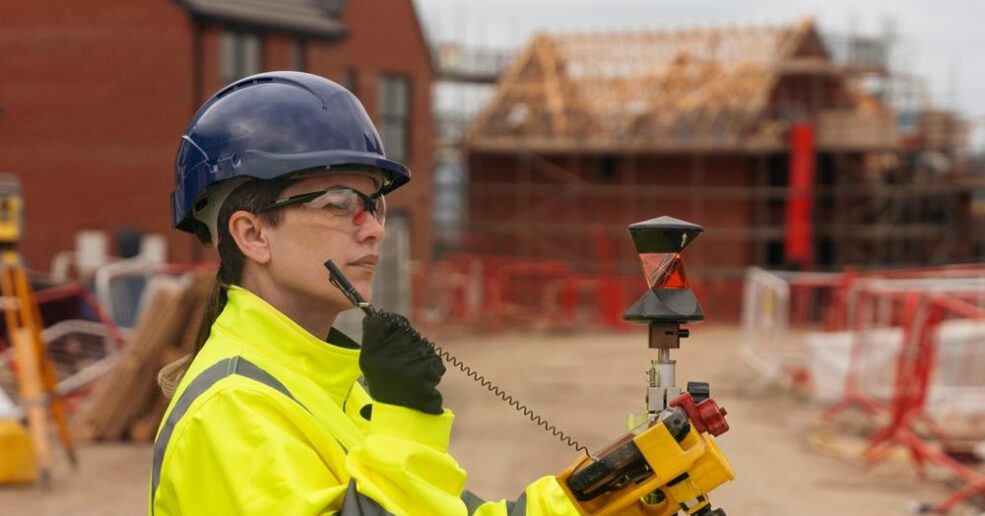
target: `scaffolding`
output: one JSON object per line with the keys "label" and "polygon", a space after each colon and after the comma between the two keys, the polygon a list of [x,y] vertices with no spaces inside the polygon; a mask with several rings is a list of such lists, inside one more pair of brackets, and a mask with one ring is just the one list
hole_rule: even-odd
{"label": "scaffolding", "polygon": [[[788,25],[636,32],[536,35],[501,74],[490,100],[472,122],[463,143],[469,164],[467,237],[459,241],[465,250],[528,257],[548,256],[568,261],[580,270],[598,270],[599,253],[588,230],[621,240],[627,223],[667,212],[706,225],[706,244],[691,261],[697,275],[740,278],[746,265],[788,266],[784,250],[790,235],[786,208],[798,193],[791,187],[790,128],[806,123],[813,127],[814,172],[810,195],[813,257],[809,267],[821,270],[860,267],[914,266],[978,259],[969,199],[982,185],[962,166],[963,125],[958,115],[923,105],[910,133],[902,134],[893,96],[916,82],[895,77],[888,62],[892,38],[846,37],[844,56],[836,60],[810,18]],[[619,252],[612,272],[636,273],[632,252]],[[737,254],[736,260],[716,260],[721,253]]]}
{"label": "scaffolding", "polygon": [[455,42],[435,43],[432,49],[432,60],[436,65],[437,73],[433,90],[434,121],[436,126],[434,185],[434,211],[436,255],[441,255],[443,250],[458,247],[461,243],[467,205],[465,193],[467,186],[467,174],[461,150],[461,142],[468,127],[491,92],[496,82],[513,57],[513,51],[500,49],[467,47]]}

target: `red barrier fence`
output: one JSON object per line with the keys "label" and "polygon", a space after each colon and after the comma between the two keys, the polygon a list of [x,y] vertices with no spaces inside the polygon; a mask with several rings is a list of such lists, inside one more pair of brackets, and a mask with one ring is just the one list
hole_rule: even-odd
{"label": "red barrier fence", "polygon": [[[859,388],[861,368],[853,368],[847,377],[843,399],[826,414],[830,419],[849,407],[859,408],[877,422],[888,415],[888,422],[871,436],[863,457],[869,466],[885,459],[896,446],[904,446],[907,450],[921,477],[927,464],[935,464],[957,477],[964,485],[949,497],[929,508],[936,512],[946,512],[970,497],[985,493],[985,476],[966,466],[941,450],[941,445],[949,442],[949,419],[939,420],[929,415],[932,381],[970,390],[971,401],[966,405],[985,409],[985,370],[973,364],[985,365],[985,286],[985,282],[960,280],[955,282],[936,279],[930,282],[905,280],[875,281],[856,291],[856,331],[859,336],[853,347],[853,365],[859,364],[866,342],[864,336],[867,329],[878,327],[900,327],[902,331],[891,396],[886,405]],[[976,324],[962,352],[947,357],[959,367],[942,369],[937,362],[941,357],[948,325],[958,321]],[[946,378],[933,378],[934,373],[947,371]]]}
{"label": "red barrier fence", "polygon": [[[743,298],[743,330],[742,355],[755,375],[746,385],[758,390],[774,383],[811,391],[817,399],[836,401],[824,416],[831,420],[849,409],[858,409],[878,430],[871,435],[862,457],[869,466],[884,460],[894,448],[904,447],[921,476],[928,464],[943,468],[962,483],[962,488],[927,510],[946,512],[972,496],[985,495],[985,477],[948,454],[960,449],[955,440],[956,433],[973,440],[985,438],[979,422],[985,419],[985,263],[904,270],[831,274],[775,272],[752,269],[748,272]],[[828,374],[842,366],[843,382],[839,390],[836,375]]]}
{"label": "red barrier fence", "polygon": [[[489,331],[508,328],[557,329],[600,329],[620,331],[637,327],[622,320],[622,314],[648,289],[642,272],[634,274],[618,274],[601,271],[587,272],[575,270],[568,262],[545,259],[526,259],[474,254],[455,254],[433,263],[427,270],[420,268],[414,271],[413,308],[415,320],[431,326],[456,326]],[[689,274],[690,284],[709,319],[718,322],[734,322],[739,312],[742,284],[739,278],[706,278],[700,274]]]}
{"label": "red barrier fence", "polygon": [[619,330],[626,327],[621,318],[623,312],[634,299],[626,294],[631,287],[641,292],[646,288],[642,278],[577,272],[567,263],[555,260],[525,260],[483,255],[461,254],[436,262],[427,270],[415,271],[413,310],[418,319],[433,325],[457,325],[486,330],[523,327],[553,328],[593,326]]}

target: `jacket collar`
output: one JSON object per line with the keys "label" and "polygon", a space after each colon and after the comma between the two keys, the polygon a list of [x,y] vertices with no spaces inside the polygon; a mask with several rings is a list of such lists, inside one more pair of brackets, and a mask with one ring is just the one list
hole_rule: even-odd
{"label": "jacket collar", "polygon": [[[358,364],[359,349],[334,345],[313,335],[255,294],[239,286],[230,286],[226,306],[214,324],[224,332],[233,336],[243,345],[263,354],[280,364],[309,379],[328,391],[341,405],[352,385],[361,374]],[[340,333],[333,329],[328,337],[337,339]]]}

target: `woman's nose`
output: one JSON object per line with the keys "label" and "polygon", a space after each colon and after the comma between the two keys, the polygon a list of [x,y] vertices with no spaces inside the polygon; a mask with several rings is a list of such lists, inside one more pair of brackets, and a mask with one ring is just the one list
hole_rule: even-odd
{"label": "woman's nose", "polygon": [[379,241],[384,237],[385,233],[384,225],[377,220],[375,216],[367,216],[364,221],[359,227],[357,231],[357,239],[360,241],[371,239]]}

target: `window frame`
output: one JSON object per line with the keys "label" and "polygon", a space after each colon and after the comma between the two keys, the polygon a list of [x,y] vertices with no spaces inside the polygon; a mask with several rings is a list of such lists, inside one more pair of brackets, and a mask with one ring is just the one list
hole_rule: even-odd
{"label": "window frame", "polygon": [[293,70],[303,72],[308,72],[308,40],[303,37],[297,37],[293,39],[291,49],[291,66]]}
{"label": "window frame", "polygon": [[264,34],[231,26],[222,27],[219,41],[218,58],[220,87],[223,87],[241,78],[264,71],[264,61],[266,48]]}
{"label": "window frame", "polygon": [[[378,90],[377,101],[378,124],[381,137],[389,158],[400,162],[409,161],[413,154],[412,147],[412,119],[413,115],[412,102],[412,83],[409,77],[403,74],[386,72],[380,74],[377,83]],[[394,130],[398,131],[400,144],[394,144]]]}

